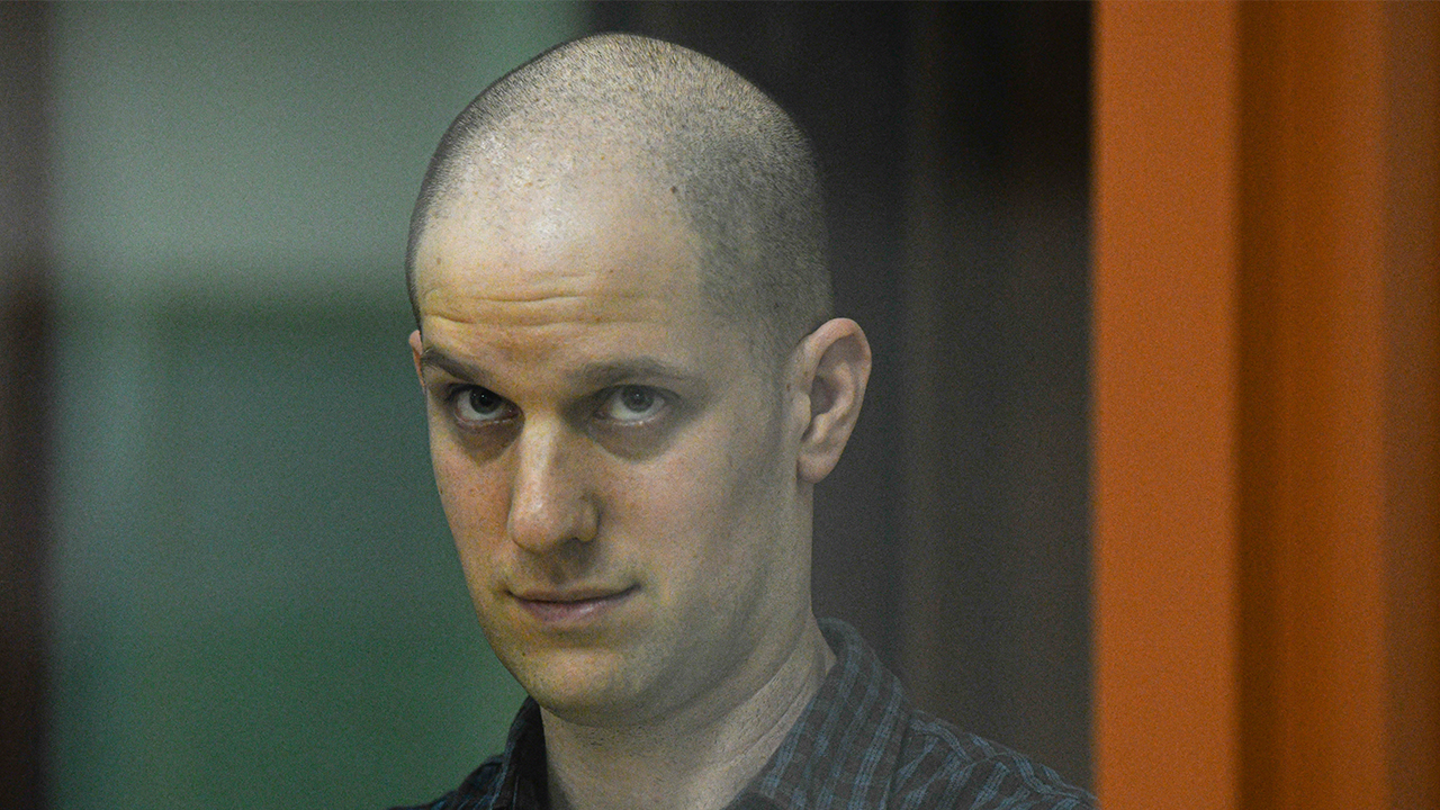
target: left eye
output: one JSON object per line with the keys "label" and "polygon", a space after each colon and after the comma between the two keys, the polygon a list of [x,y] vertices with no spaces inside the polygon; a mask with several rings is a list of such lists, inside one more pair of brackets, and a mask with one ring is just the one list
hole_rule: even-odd
{"label": "left eye", "polygon": [[462,423],[468,425],[477,425],[494,424],[513,418],[516,414],[515,406],[488,389],[477,386],[466,386],[454,392],[450,397],[455,416]]}
{"label": "left eye", "polygon": [[602,418],[612,422],[633,423],[645,421],[660,412],[666,406],[666,396],[659,391],[645,386],[627,385],[618,387],[609,392],[602,402],[598,414]]}

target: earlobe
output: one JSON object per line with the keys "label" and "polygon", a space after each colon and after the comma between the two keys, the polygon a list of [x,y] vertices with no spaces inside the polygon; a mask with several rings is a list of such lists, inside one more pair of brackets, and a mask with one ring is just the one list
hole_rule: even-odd
{"label": "earlobe", "polygon": [[801,437],[797,461],[797,472],[801,480],[813,484],[825,478],[837,464],[859,415],[871,366],[871,352],[864,332],[854,320],[838,318],[826,322],[805,338],[798,350],[808,390],[810,407],[809,421]]}
{"label": "earlobe", "polygon": [[420,380],[423,388],[423,376],[421,373],[421,364],[422,340],[420,331],[417,329],[410,334],[408,341],[412,351],[413,361],[417,375]]}

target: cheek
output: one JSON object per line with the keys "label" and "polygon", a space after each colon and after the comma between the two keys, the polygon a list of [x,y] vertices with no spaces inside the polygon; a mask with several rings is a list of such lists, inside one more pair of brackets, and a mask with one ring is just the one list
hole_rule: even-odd
{"label": "cheek", "polygon": [[[605,501],[610,508],[611,529],[644,545],[646,556],[662,563],[656,568],[679,587],[721,586],[748,568],[762,565],[756,555],[774,547],[775,534],[781,530],[777,499],[783,486],[775,473],[776,453],[751,437],[728,435],[697,438],[701,448],[673,453],[665,463],[647,465],[611,479]],[[730,454],[713,452],[716,446],[734,448]],[[693,582],[688,586],[679,585],[678,578]]]}
{"label": "cheek", "polygon": [[503,534],[508,506],[508,492],[504,478],[493,464],[478,464],[464,453],[441,442],[432,442],[432,459],[439,497],[456,543],[461,552]]}

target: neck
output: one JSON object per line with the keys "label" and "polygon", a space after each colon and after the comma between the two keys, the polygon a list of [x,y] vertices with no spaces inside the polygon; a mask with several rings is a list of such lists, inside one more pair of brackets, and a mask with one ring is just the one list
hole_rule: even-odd
{"label": "neck", "polygon": [[667,810],[674,808],[705,810],[724,807],[764,766],[814,696],[835,658],[813,618],[792,653],[744,701],[717,713],[713,707],[642,727],[616,729],[575,725],[543,710],[550,799],[552,810]]}

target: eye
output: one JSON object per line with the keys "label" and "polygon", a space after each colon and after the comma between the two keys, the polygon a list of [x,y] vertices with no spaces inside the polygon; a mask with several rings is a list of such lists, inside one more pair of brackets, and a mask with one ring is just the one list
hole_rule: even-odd
{"label": "eye", "polygon": [[660,391],[646,386],[632,385],[623,385],[610,390],[602,400],[597,416],[608,421],[618,423],[637,423],[646,421],[661,412],[668,403],[666,395]]}
{"label": "eye", "polygon": [[461,422],[482,424],[499,422],[515,417],[516,409],[511,403],[488,389],[477,386],[465,386],[456,390],[452,395],[451,400],[456,417]]}

